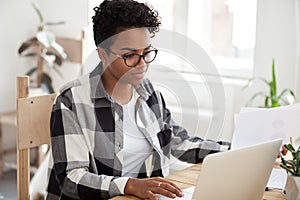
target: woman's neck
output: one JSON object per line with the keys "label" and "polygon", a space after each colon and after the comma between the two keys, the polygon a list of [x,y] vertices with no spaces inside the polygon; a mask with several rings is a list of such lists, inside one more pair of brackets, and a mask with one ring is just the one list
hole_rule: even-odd
{"label": "woman's neck", "polygon": [[133,93],[132,92],[132,85],[128,83],[126,83],[116,79],[117,78],[110,76],[105,70],[101,77],[104,87],[107,93],[116,101],[120,104],[123,105],[127,104],[131,99]]}

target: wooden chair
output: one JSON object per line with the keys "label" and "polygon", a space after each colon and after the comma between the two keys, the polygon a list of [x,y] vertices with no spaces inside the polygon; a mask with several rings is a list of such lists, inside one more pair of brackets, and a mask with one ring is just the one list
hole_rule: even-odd
{"label": "wooden chair", "polygon": [[17,78],[17,136],[17,180],[18,200],[29,200],[30,198],[29,188],[30,180],[30,149],[34,147],[38,147],[44,144],[50,144],[50,117],[53,104],[56,94],[49,94],[31,97],[29,97],[29,76],[21,76]]}

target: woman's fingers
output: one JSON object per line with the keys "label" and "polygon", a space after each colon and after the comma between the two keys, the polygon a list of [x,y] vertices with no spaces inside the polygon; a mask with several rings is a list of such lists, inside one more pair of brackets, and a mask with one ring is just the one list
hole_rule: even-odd
{"label": "woman's fingers", "polygon": [[183,194],[180,188],[175,185],[175,184],[168,180],[160,177],[155,177],[157,178],[152,178],[156,180],[157,182],[157,186],[158,187],[154,188],[154,192],[171,198],[175,198],[176,196],[181,197],[183,196]]}
{"label": "woman's fingers", "polygon": [[281,153],[284,155],[286,155],[288,151],[287,147],[286,149],[285,146],[283,144]]}
{"label": "woman's fingers", "polygon": [[174,193],[176,198],[176,196],[180,197],[183,197],[183,194],[180,188],[179,188],[173,183],[169,183],[165,184],[165,183],[160,186],[163,186],[163,188],[173,193],[173,195]]}
{"label": "woman's fingers", "polygon": [[141,198],[146,199],[156,200],[158,197],[158,195],[162,195],[171,198],[175,198],[176,196],[180,197],[184,196],[182,192],[175,184],[170,181],[160,177],[157,177],[153,178],[139,179],[133,178],[129,178],[126,185],[124,190],[125,194],[129,194],[137,196]]}
{"label": "woman's fingers", "polygon": [[179,191],[182,195],[182,192],[180,188],[174,183],[166,179],[164,179],[165,182],[177,189],[176,191]]}
{"label": "woman's fingers", "polygon": [[161,181],[159,186],[153,188],[152,191],[157,194],[159,194],[170,198],[174,198],[178,195],[176,195],[177,192],[175,188],[167,183],[163,183]]}
{"label": "woman's fingers", "polygon": [[149,190],[148,190],[146,194],[146,199],[155,200],[159,199],[158,198],[158,195]]}

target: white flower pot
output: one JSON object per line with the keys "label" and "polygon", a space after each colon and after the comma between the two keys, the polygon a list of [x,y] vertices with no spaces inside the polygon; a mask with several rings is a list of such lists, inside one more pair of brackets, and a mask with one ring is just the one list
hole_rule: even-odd
{"label": "white flower pot", "polygon": [[286,185],[285,187],[287,200],[300,200],[300,177],[289,175],[288,174]]}

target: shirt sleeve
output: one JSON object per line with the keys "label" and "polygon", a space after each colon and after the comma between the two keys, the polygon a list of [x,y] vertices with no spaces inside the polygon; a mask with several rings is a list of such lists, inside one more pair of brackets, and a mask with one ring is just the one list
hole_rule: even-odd
{"label": "shirt sleeve", "polygon": [[55,176],[49,179],[48,192],[59,191],[56,195],[67,196],[76,199],[107,199],[117,195],[124,194],[124,189],[127,182],[128,178],[109,176],[102,174],[98,175],[95,168],[91,167],[91,147],[88,145],[77,119],[76,110],[72,97],[71,89],[56,98],[56,102],[53,108],[50,125],[51,133],[51,144],[53,160],[53,169],[51,172]]}
{"label": "shirt sleeve", "polygon": [[173,120],[170,112],[167,108],[162,95],[160,93],[157,95],[161,104],[162,114],[164,123],[167,128],[171,130],[172,134],[171,141],[171,151],[172,155],[182,161],[191,163],[195,163],[202,162],[206,155],[223,151],[226,151],[230,149],[231,143],[229,142],[223,141],[205,140],[199,137],[189,136],[187,131]]}
{"label": "shirt sleeve", "polygon": [[116,184],[117,185],[119,190],[121,193],[122,194],[124,195],[125,193],[125,187],[129,178],[130,177],[121,177],[115,180]]}

